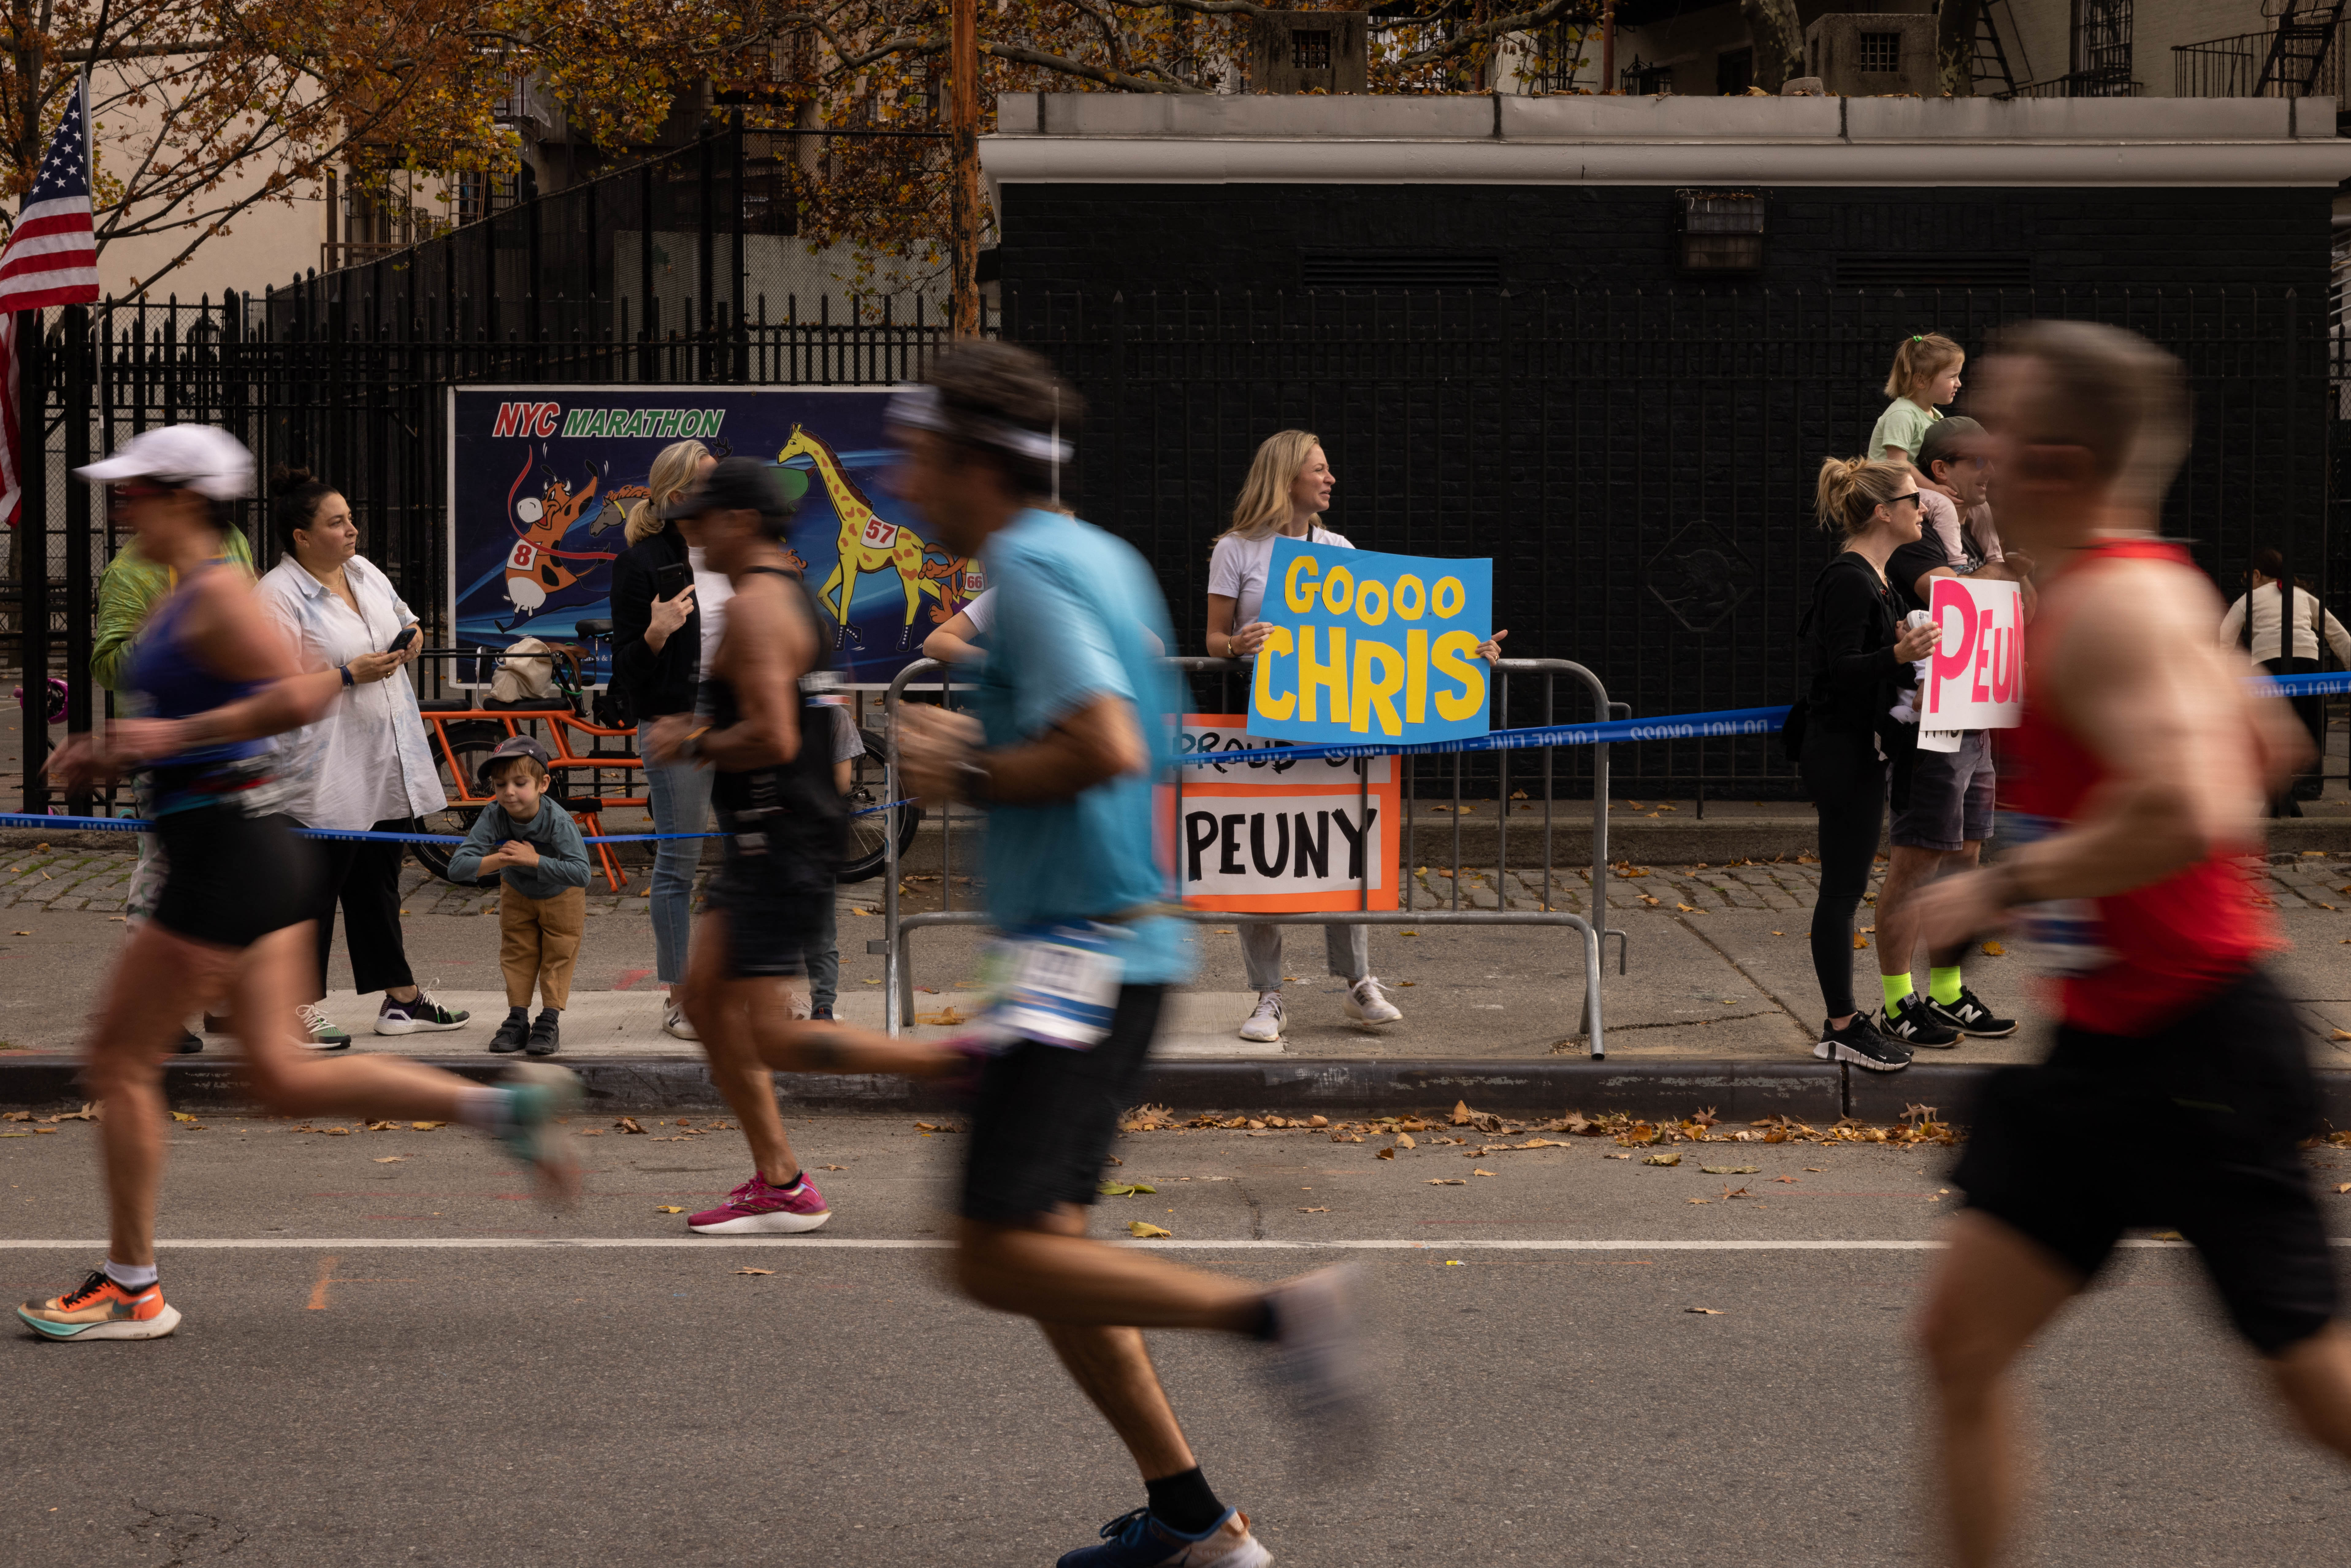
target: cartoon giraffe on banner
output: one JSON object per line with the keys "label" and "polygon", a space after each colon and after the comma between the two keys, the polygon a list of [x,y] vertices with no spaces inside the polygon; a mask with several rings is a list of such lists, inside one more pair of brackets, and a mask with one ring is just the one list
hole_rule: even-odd
{"label": "cartoon giraffe on banner", "polygon": [[807,455],[822,481],[840,522],[837,564],[818,592],[818,600],[836,614],[836,646],[843,646],[853,634],[850,621],[856,579],[868,572],[894,571],[900,580],[906,605],[898,648],[902,651],[913,643],[914,625],[924,594],[940,597],[940,582],[924,568],[928,546],[911,529],[880,517],[860,488],[851,481],[833,449],[804,427],[796,425],[776,461],[782,463],[797,455]]}

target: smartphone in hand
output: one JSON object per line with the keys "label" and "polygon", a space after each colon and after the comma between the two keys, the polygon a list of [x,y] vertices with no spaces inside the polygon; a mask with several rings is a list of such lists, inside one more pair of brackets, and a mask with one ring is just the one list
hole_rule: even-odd
{"label": "smartphone in hand", "polygon": [[663,565],[656,569],[654,598],[664,601],[674,600],[692,584],[693,579],[691,565],[683,561]]}
{"label": "smartphone in hand", "polygon": [[418,626],[413,623],[402,628],[391,643],[386,652],[392,653],[402,653],[415,641],[419,633]]}

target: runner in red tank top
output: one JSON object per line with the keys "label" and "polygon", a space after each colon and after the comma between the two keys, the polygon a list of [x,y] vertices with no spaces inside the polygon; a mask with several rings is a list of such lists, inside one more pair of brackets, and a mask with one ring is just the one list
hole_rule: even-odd
{"label": "runner in red tank top", "polygon": [[[2003,539],[2047,564],[2032,632],[2027,720],[2001,760],[2006,796],[2024,810],[2001,819],[1997,865],[1936,883],[1921,899],[1928,941],[1948,942],[2022,918],[2063,974],[2063,1019],[2043,1064],[2000,1070],[1986,1085],[1953,1179],[1968,1197],[1931,1289],[1922,1331],[1940,1402],[1941,1465],[1957,1562],[1994,1563],[2010,1542],[2019,1487],[2009,1369],[2019,1352],[2097,1271],[2127,1228],[2169,1225],[2192,1243],[2238,1331],[2266,1360],[2275,1386],[2304,1431],[2351,1458],[2351,1340],[2335,1321],[2338,1293],[2328,1239],[2298,1145],[2318,1124],[2315,1090],[2298,1019],[2260,963],[2278,939],[2236,857],[2261,850],[2263,800],[2307,747],[2284,704],[2247,695],[2249,665],[2210,639],[2221,602],[2182,549],[2153,538],[2160,501],[2186,446],[2186,403],[2177,361],[2142,340],[2108,327],[2043,321],[2011,330],[1979,375],[1977,402],[1995,474]],[[2164,1151],[2152,1175],[2087,1145],[2081,1127],[2126,1124]]]}

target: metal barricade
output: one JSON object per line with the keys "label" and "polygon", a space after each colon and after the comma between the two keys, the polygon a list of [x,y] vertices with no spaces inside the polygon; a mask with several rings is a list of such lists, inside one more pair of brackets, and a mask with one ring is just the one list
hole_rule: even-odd
{"label": "metal barricade", "polygon": [[[1594,1060],[1605,1056],[1601,999],[1604,938],[1614,936],[1619,943],[1619,973],[1625,972],[1626,932],[1606,926],[1608,747],[1585,747],[1593,753],[1592,849],[1586,915],[1555,907],[1554,820],[1555,748],[1544,747],[1540,773],[1542,852],[1533,909],[1510,909],[1511,751],[1495,751],[1497,779],[1492,908],[1464,907],[1463,754],[1451,754],[1452,858],[1447,906],[1420,902],[1415,763],[1420,758],[1396,758],[1406,819],[1393,873],[1401,880],[1401,909],[1370,910],[1371,856],[1364,856],[1357,910],[1270,914],[1200,910],[1176,912],[1196,924],[1260,921],[1279,925],[1471,925],[1561,927],[1580,935],[1586,989],[1578,1029]],[[894,837],[885,869],[885,937],[867,946],[884,957],[885,1028],[893,1036],[914,1021],[914,990],[908,939],[916,929],[987,923],[983,911],[953,909],[953,817],[948,813],[942,823],[942,911],[900,916],[900,875]],[[1538,725],[1557,723],[1557,683],[1562,677],[1580,683],[1591,694],[1596,719],[1629,716],[1629,705],[1611,702],[1599,677],[1577,663],[1552,659],[1508,659],[1495,662],[1499,727],[1511,727],[1511,685],[1515,678],[1540,678],[1542,687]],[[901,792],[893,754],[897,708],[909,686],[926,684],[950,701],[957,685],[936,678],[945,666],[927,659],[909,665],[892,682],[884,702],[893,746],[888,788],[893,800]],[[1250,666],[1244,661],[1181,656],[1170,662],[1187,677],[1238,678],[1245,686]],[[1181,823],[1187,768],[1177,767],[1173,782],[1176,820]],[[1359,799],[1367,811],[1371,770],[1355,763]]]}

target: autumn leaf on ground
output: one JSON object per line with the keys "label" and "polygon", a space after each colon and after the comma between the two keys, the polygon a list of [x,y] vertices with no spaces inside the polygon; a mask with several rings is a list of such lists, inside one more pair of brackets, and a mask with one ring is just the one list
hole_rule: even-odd
{"label": "autumn leaf on ground", "polygon": [[1141,1194],[1156,1194],[1156,1188],[1153,1185],[1137,1183],[1121,1183],[1105,1181],[1098,1184],[1098,1194],[1106,1197],[1131,1197]]}
{"label": "autumn leaf on ground", "polygon": [[1799,1177],[1783,1176],[1773,1178],[1774,1182],[1794,1184],[1801,1182]]}
{"label": "autumn leaf on ground", "polygon": [[1724,1315],[1722,1310],[1693,1306],[1685,1308],[1686,1313],[1703,1315]]}
{"label": "autumn leaf on ground", "polygon": [[916,1014],[916,1023],[923,1025],[947,1027],[956,1027],[967,1022],[967,1017],[951,1005],[944,1007],[934,1012]]}
{"label": "autumn leaf on ground", "polygon": [[683,1206],[673,1206],[664,1205],[656,1207],[656,1212],[674,1214],[684,1212]]}
{"label": "autumn leaf on ground", "polygon": [[171,1113],[172,1121],[183,1124],[194,1124],[198,1123],[198,1116],[189,1113],[174,1111]]}
{"label": "autumn leaf on ground", "polygon": [[402,1155],[391,1155],[373,1157],[373,1163],[401,1163],[411,1157]]}
{"label": "autumn leaf on ground", "polygon": [[1628,1160],[1632,1157],[1629,1152],[1622,1153],[1608,1153],[1604,1155],[1604,1158],[1614,1160]]}
{"label": "autumn leaf on ground", "polygon": [[1750,1197],[1751,1194],[1743,1186],[1734,1190],[1726,1186],[1721,1196],[1724,1201],[1740,1198]]}
{"label": "autumn leaf on ground", "polygon": [[1128,1228],[1131,1236],[1137,1239],[1152,1239],[1171,1237],[1172,1233],[1169,1229],[1139,1219],[1128,1222]]}
{"label": "autumn leaf on ground", "polygon": [[1649,1155],[1641,1161],[1645,1166],[1678,1166],[1682,1161],[1679,1152]]}
{"label": "autumn leaf on ground", "polygon": [[1426,1185],[1467,1185],[1467,1181],[1463,1178],[1428,1178]]}
{"label": "autumn leaf on ground", "polygon": [[2351,1182],[2343,1184],[2338,1184],[2335,1189],[2338,1194],[2351,1193]]}
{"label": "autumn leaf on ground", "polygon": [[773,1270],[747,1266],[735,1270],[736,1274],[741,1276],[768,1276],[774,1273]]}
{"label": "autumn leaf on ground", "polygon": [[2346,1031],[2340,1029],[2336,1029],[2331,1031],[2330,1040],[2336,1041],[2351,1040],[2351,1031]]}
{"label": "autumn leaf on ground", "polygon": [[1494,1176],[1499,1174],[1483,1168],[1473,1169],[1473,1176]]}
{"label": "autumn leaf on ground", "polygon": [[1399,1132],[1396,1136],[1395,1147],[1410,1149],[1417,1146],[1416,1142],[1409,1134]]}
{"label": "autumn leaf on ground", "polygon": [[1756,1174],[1760,1173],[1760,1167],[1752,1166],[1705,1166],[1700,1167],[1702,1174],[1717,1176]]}
{"label": "autumn leaf on ground", "polygon": [[1331,1209],[1326,1206],[1322,1207],[1300,1207],[1297,1212],[1309,1214],[1319,1213],[1328,1213]]}
{"label": "autumn leaf on ground", "polygon": [[1980,945],[1980,951],[1987,956],[2001,956],[2006,955],[2003,944],[1996,941],[1986,941]]}
{"label": "autumn leaf on ground", "polygon": [[1869,943],[1865,936],[1856,934],[1853,939],[1853,947],[1856,950],[1864,950],[1868,948]]}
{"label": "autumn leaf on ground", "polygon": [[1702,1198],[1694,1198],[1687,1200],[1689,1204],[1704,1206],[1711,1201]]}
{"label": "autumn leaf on ground", "polygon": [[1395,1146],[1380,1148],[1375,1154],[1374,1158],[1384,1160],[1393,1160],[1395,1154]]}
{"label": "autumn leaf on ground", "polygon": [[422,1132],[440,1129],[447,1124],[444,1121],[413,1121],[410,1123],[411,1129]]}
{"label": "autumn leaf on ground", "polygon": [[647,1130],[632,1118],[624,1116],[614,1122],[614,1127],[625,1134],[646,1134]]}
{"label": "autumn leaf on ground", "polygon": [[828,1170],[842,1170],[846,1168],[844,1166],[837,1164],[829,1164],[817,1167]]}

